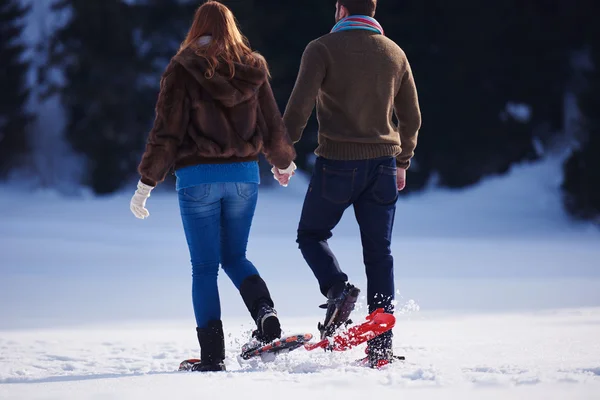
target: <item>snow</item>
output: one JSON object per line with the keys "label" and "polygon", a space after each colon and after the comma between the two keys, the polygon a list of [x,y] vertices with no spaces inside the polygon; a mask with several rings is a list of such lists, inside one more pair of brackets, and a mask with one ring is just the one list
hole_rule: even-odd
{"label": "snow", "polygon": [[[496,394],[494,398],[559,393],[591,394],[600,388],[600,347],[593,344],[600,320],[600,308],[582,311],[543,312],[497,316],[421,317],[402,318],[401,328],[396,330],[396,352],[407,355],[407,362],[377,372],[351,365],[361,354],[361,350],[335,354],[300,350],[280,357],[272,364],[246,362],[239,364],[235,352],[245,331],[236,327],[241,322],[226,317],[228,354],[226,360],[228,373],[207,375],[174,373],[173,368],[183,359],[195,353],[195,343],[187,324],[157,323],[138,326],[116,325],[109,328],[100,326],[42,330],[36,332],[16,331],[4,333],[0,342],[0,349],[11,352],[0,368],[0,399],[48,399],[63,396],[68,389],[69,398],[169,398],[181,395],[219,394],[224,398],[264,398],[264,390],[268,391],[267,399],[284,396],[294,399],[335,394],[350,398],[363,398],[367,391],[378,396],[404,392],[417,398],[463,396],[475,399],[483,393]],[[311,325],[311,320],[293,319],[287,327],[296,333]]]}
{"label": "snow", "polygon": [[[285,396],[291,399],[338,394],[348,399],[388,395],[424,399],[440,398],[541,399],[594,399],[600,391],[600,233],[596,227],[570,221],[560,205],[560,160],[549,158],[545,161],[517,166],[506,176],[489,179],[470,189],[459,191],[434,189],[399,200],[393,247],[398,291],[398,320],[395,330],[395,353],[405,355],[408,361],[375,371],[352,365],[365,348],[334,354],[299,350],[267,363],[238,363],[236,353],[253,327],[238,293],[224,275],[219,279],[227,346],[227,373],[202,375],[174,372],[182,359],[198,356],[190,297],[191,269],[173,188],[163,186],[147,201],[151,216],[145,221],[136,220],[129,211],[129,201],[134,189],[111,197],[62,197],[51,191],[32,192],[13,186],[0,187],[0,399],[159,399],[183,396],[259,399]],[[316,324],[323,316],[317,306],[323,301],[313,277],[296,247],[295,231],[308,178],[299,175],[288,188],[262,188],[248,253],[271,288],[286,333],[316,332]],[[350,209],[335,232],[331,244],[355,285],[366,288],[358,231]],[[352,319],[358,320],[367,314],[363,297]]]}

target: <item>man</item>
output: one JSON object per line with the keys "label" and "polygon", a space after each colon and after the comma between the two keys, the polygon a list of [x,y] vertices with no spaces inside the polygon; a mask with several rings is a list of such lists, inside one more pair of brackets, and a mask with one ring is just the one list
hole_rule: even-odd
{"label": "man", "polygon": [[[421,119],[417,93],[411,69],[406,56],[401,48],[385,36],[382,28],[374,18],[377,0],[339,0],[336,5],[336,24],[330,33],[310,43],[304,52],[297,81],[284,115],[284,122],[294,144],[299,141],[317,99],[317,115],[319,123],[319,145],[315,152],[318,156],[299,225],[297,241],[302,254],[318,280],[321,292],[327,299],[325,323],[319,325],[322,337],[331,336],[336,329],[346,322],[355,305],[360,290],[349,283],[327,242],[346,209],[352,205],[360,228],[367,279],[367,297],[370,313],[379,307],[393,313],[394,287],[393,260],[391,253],[392,231],[398,194],[405,187],[406,173],[416,146]],[[392,347],[392,332],[368,342],[367,360],[373,368],[384,365],[393,360]],[[290,176],[282,171],[274,170],[276,177],[287,184]],[[393,111],[399,120],[397,126],[392,122]]]}

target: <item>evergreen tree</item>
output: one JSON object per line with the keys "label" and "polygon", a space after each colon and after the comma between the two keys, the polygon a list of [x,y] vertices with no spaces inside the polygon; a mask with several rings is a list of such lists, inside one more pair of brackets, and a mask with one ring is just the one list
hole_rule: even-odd
{"label": "evergreen tree", "polygon": [[193,20],[195,10],[198,6],[198,1],[191,1],[183,2],[176,0],[139,0],[131,5],[132,20],[137,30],[139,40],[142,44],[140,49],[144,56],[152,60],[153,67],[158,75],[156,81],[158,89],[159,77],[179,48],[184,39]]}
{"label": "evergreen tree", "polygon": [[21,164],[30,147],[27,134],[27,128],[31,117],[25,109],[29,94],[26,82],[26,78],[29,66],[29,62],[24,59],[25,46],[21,41],[24,25],[23,20],[30,10],[30,6],[23,6],[19,0],[0,0],[0,58],[2,62],[2,73],[0,79],[0,179],[6,178],[10,170]]}
{"label": "evergreen tree", "polygon": [[66,137],[76,151],[85,155],[88,163],[86,168],[87,184],[98,194],[107,194],[119,189],[124,182],[135,173],[139,156],[152,122],[153,108],[157,93],[151,59],[140,56],[142,43],[135,35],[134,17],[131,6],[120,0],[58,0],[52,5],[53,10],[60,13],[70,12],[70,22],[55,32],[51,40],[50,65],[63,71],[65,83],[58,89],[68,117]]}
{"label": "evergreen tree", "polygon": [[[405,49],[414,71],[423,113],[423,122],[418,147],[408,183],[411,190],[419,190],[435,175],[442,186],[464,187],[478,182],[482,177],[506,172],[514,163],[538,157],[534,144],[539,132],[555,132],[561,130],[563,100],[569,69],[570,52],[581,39],[572,27],[581,17],[579,10],[592,5],[594,0],[574,0],[568,3],[558,0],[492,0],[484,3],[474,0],[451,2],[443,0],[380,1],[377,16],[389,37]],[[65,69],[66,83],[60,91],[70,119],[67,136],[75,148],[90,158],[90,183],[100,191],[113,191],[137,163],[149,125],[158,88],[159,76],[181,43],[192,20],[194,10],[201,2],[193,1],[139,0],[132,2],[113,0],[60,0],[54,8],[72,10],[72,21],[54,36],[54,65]],[[295,81],[303,50],[310,41],[329,32],[334,22],[335,1],[311,0],[288,2],[277,0],[222,0],[234,13],[253,48],[265,56],[271,68],[273,90],[283,112]],[[308,171],[316,141],[317,124],[314,116],[309,122],[302,142],[297,146],[299,167]],[[593,15],[590,8],[584,14]]]}
{"label": "evergreen tree", "polygon": [[[579,149],[574,152],[564,165],[563,197],[565,206],[569,213],[577,218],[596,221],[600,225],[600,116],[598,112],[600,108],[600,28],[596,23],[584,24],[587,28],[587,47],[592,64],[592,68],[585,74],[586,88],[579,96],[579,107],[582,114],[582,129],[585,134],[585,139]],[[590,12],[581,14],[592,15],[592,4],[587,4]]]}
{"label": "evergreen tree", "polygon": [[[249,39],[253,48],[261,53],[266,59],[270,67],[272,78],[272,87],[282,113],[283,113],[296,81],[302,55],[309,42],[329,32],[335,23],[335,1],[309,0],[304,0],[300,2],[288,2],[277,0],[254,0],[246,2],[246,0],[226,0],[222,2],[229,6],[235,14],[239,21],[244,33]],[[296,163],[300,169],[310,171],[313,154],[317,144],[317,134],[318,126],[314,112],[305,130],[301,143],[296,144],[297,158]]]}
{"label": "evergreen tree", "polygon": [[415,1],[381,3],[379,17],[388,35],[404,48],[413,67],[423,113],[423,124],[414,163],[408,183],[411,189],[420,189],[434,175],[439,176],[439,184],[449,187],[464,187],[478,182],[482,177],[506,172],[513,163],[538,157],[533,144],[537,130],[552,132],[560,130],[564,93],[568,76],[569,46],[565,32],[568,27],[561,17],[564,10],[564,1],[538,1],[498,0],[483,2],[472,0],[453,2],[443,0]]}
{"label": "evergreen tree", "polygon": [[[596,116],[587,119],[586,127],[588,130],[589,137],[582,149],[575,151],[565,164],[564,168],[565,178],[563,185],[564,195],[564,203],[567,210],[570,214],[579,219],[592,220],[600,225],[600,119]],[[596,107],[600,106],[600,101],[595,98]]]}

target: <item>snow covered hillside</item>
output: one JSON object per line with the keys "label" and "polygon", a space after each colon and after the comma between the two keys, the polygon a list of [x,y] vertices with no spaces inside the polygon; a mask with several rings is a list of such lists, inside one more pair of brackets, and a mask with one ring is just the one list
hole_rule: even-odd
{"label": "snow covered hillside", "polygon": [[[434,190],[399,200],[394,243],[399,312],[395,333],[395,351],[406,356],[407,361],[376,372],[351,365],[364,348],[341,354],[309,353],[301,349],[269,364],[238,364],[236,356],[252,325],[232,284],[222,275],[220,284],[228,351],[227,373],[207,376],[174,372],[181,359],[198,356],[190,297],[191,268],[174,193],[160,190],[147,201],[151,216],[146,222],[135,219],[129,210],[130,191],[108,198],[63,198],[51,192],[27,192],[15,187],[0,186],[0,399],[157,399],[185,396],[262,399],[279,397],[300,398],[337,394],[350,398],[406,394],[413,398],[502,398],[585,399],[600,398],[600,232],[590,226],[575,224],[564,215],[558,195],[559,163],[550,160],[516,168],[508,176],[489,180],[472,189],[458,192]],[[262,190],[248,253],[270,285],[286,333],[314,332],[323,312],[316,307],[323,302],[312,275],[296,247],[295,234],[307,180],[300,176],[290,187]],[[350,210],[334,234],[331,245],[355,284],[365,286],[358,228]],[[366,314],[364,298],[352,317],[356,322]]]}

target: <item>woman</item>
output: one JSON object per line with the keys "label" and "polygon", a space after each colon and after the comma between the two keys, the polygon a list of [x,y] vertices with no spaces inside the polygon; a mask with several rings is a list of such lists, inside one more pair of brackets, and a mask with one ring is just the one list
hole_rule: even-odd
{"label": "woman", "polygon": [[217,282],[219,264],[238,289],[257,327],[254,336],[265,344],[281,336],[280,324],[268,288],[255,267],[246,257],[247,241],[257,201],[259,177],[258,156],[262,152],[283,178],[278,179],[283,185],[293,175],[295,152],[286,131],[268,80],[269,75],[266,61],[250,49],[246,39],[238,29],[234,16],[226,6],[210,0],[198,9],[187,37],[163,74],[156,110],[156,119],[139,167],[141,178],[136,192],[131,201],[131,211],[140,219],[150,216],[144,205],[152,189],[163,180],[170,170],[174,170],[182,220],[190,253],[193,272],[192,294],[201,358],[196,371],[224,371],[224,339]]}

